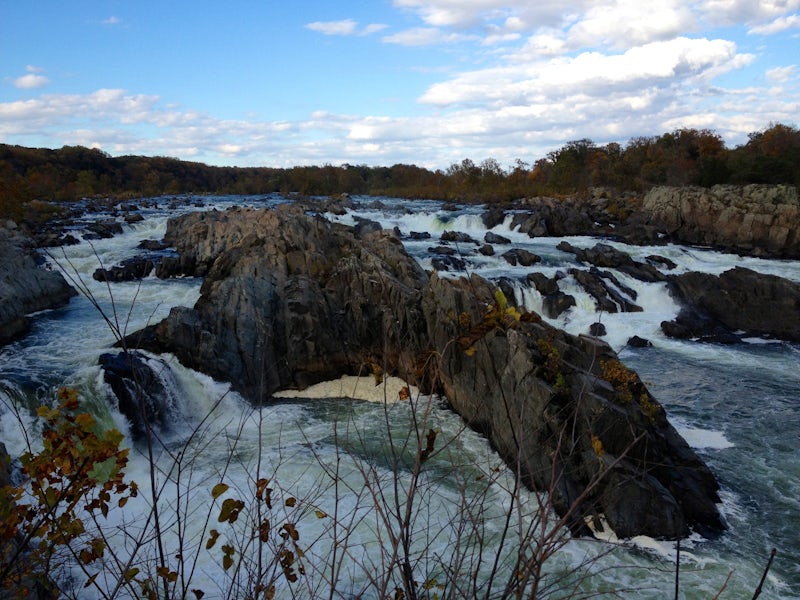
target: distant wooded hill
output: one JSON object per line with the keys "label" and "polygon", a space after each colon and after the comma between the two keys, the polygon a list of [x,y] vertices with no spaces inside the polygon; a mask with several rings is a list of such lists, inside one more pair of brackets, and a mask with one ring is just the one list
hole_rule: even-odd
{"label": "distant wooded hill", "polygon": [[297,192],[304,195],[365,194],[466,201],[503,202],[525,197],[581,194],[591,188],[605,187],[620,191],[643,192],[655,185],[692,185],[709,186],[721,183],[780,183],[800,185],[800,130],[795,126],[772,124],[765,130],[749,134],[748,143],[729,150],[718,134],[709,130],[681,129],[658,136],[633,138],[624,147],[614,142],[600,147],[588,139],[574,140],[531,164],[520,159],[506,168],[490,157],[477,164],[467,158],[443,170],[431,170],[403,163],[384,168],[350,164],[280,168],[217,167],[165,157],[123,156],[115,158],[100,150],[74,146],[46,150],[0,144],[0,217],[23,218],[31,200],[70,200],[97,196],[134,197],[186,193],[256,194]]}

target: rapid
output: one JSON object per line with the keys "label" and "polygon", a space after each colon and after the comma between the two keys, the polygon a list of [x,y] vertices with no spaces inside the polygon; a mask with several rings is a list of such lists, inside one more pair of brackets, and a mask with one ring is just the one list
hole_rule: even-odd
{"label": "rapid", "polygon": [[[296,522],[306,574],[299,589],[279,578],[277,597],[329,597],[376,597],[369,574],[387,566],[379,548],[387,535],[364,483],[365,473],[393,499],[419,484],[412,549],[432,591],[442,578],[437,566],[469,540],[454,530],[454,509],[467,498],[482,500],[480,548],[487,558],[471,562],[476,580],[490,576],[495,555],[514,552],[497,527],[511,502],[512,476],[480,434],[466,430],[440,399],[422,397],[411,389],[412,401],[373,402],[340,398],[351,395],[349,383],[333,384],[327,398],[287,398],[256,408],[221,383],[181,366],[173,356],[152,356],[175,403],[174,424],[162,433],[163,445],[155,457],[156,479],[147,451],[125,438],[132,449],[127,475],[140,486],[140,496],[110,513],[105,527],[119,555],[149,565],[157,562],[148,516],[155,501],[166,516],[163,526],[169,554],[192,566],[191,589],[203,589],[206,598],[235,596],[245,583],[221,566],[220,551],[205,549],[209,519],[219,531],[211,490],[221,480],[231,487],[223,497],[243,497],[259,477],[269,479],[276,499],[273,526]],[[597,313],[594,302],[569,275],[560,281],[562,291],[575,296],[577,305],[550,323],[573,333],[588,333],[590,324],[601,321],[608,331],[604,338],[642,378],[673,424],[718,477],[728,531],[713,540],[695,534],[681,542],[681,598],[751,598],[773,547],[778,551],[764,586],[764,598],[800,598],[800,345],[754,338],[733,347],[670,339],[661,333],[660,322],[676,317],[679,308],[662,283],[644,283],[617,272],[620,281],[637,291],[641,313]],[[50,250],[48,268],[59,269],[83,292],[63,308],[38,314],[27,337],[0,349],[0,437],[13,457],[38,446],[35,406],[52,402],[55,389],[64,385],[78,389],[83,407],[104,425],[128,433],[128,425],[110,398],[97,358],[115,344],[114,328],[124,335],[161,320],[173,306],[191,306],[200,297],[200,279],[188,278],[105,284],[92,279],[93,271],[136,255],[139,242],[163,237],[167,219],[178,211],[273,206],[283,197],[193,197],[193,204],[171,209],[166,199],[155,199],[143,222],[126,225],[123,235]],[[675,584],[676,543],[642,538],[606,541],[574,539],[554,551],[545,568],[556,575],[578,569],[590,577],[568,579],[577,597],[672,598]],[[355,197],[353,210],[325,217],[348,225],[363,217],[400,230],[407,250],[428,270],[439,233],[453,229],[483,240],[482,207],[464,206],[445,212],[439,202]],[[510,228],[511,217],[491,230],[543,258],[531,267],[512,266],[500,257],[469,253],[466,270],[492,280],[514,280],[516,301],[528,310],[541,312],[542,296],[524,280],[527,273],[538,270],[549,277],[578,265],[575,257],[556,248],[563,239],[582,249],[599,241],[592,237],[531,238]],[[678,264],[673,272],[700,271],[717,274],[738,265],[800,282],[800,262],[757,259],[679,245],[637,247],[609,241],[635,259],[657,253]],[[412,421],[420,418],[452,445],[413,481],[401,442]],[[80,597],[102,597],[102,593],[84,586],[79,567],[66,561],[54,575]],[[329,532],[334,516],[349,527],[347,541]],[[515,499],[535,512],[538,496],[521,491]],[[652,348],[631,348],[626,342],[633,334],[652,341]],[[242,522],[226,534],[242,543],[249,543]],[[114,587],[112,566],[98,577],[101,586]],[[489,597],[502,597],[502,588],[478,589]],[[409,239],[410,232],[430,232],[430,240]],[[554,587],[549,597],[571,597]],[[490,486],[481,483],[486,473],[494,474]],[[528,514],[519,526],[535,520]]]}

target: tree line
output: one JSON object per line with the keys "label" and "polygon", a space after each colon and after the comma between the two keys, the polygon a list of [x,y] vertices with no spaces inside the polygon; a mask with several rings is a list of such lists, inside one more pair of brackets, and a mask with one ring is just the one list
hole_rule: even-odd
{"label": "tree line", "polygon": [[277,192],[325,196],[344,193],[483,202],[507,202],[519,198],[545,195],[556,196],[581,194],[599,186],[622,192],[644,192],[654,185],[700,185],[762,183],[800,185],[800,129],[792,125],[772,124],[765,129],[750,134],[746,143],[729,150],[720,136],[710,129],[680,129],[657,136],[632,138],[625,146],[615,143],[598,145],[589,139],[575,140],[531,163],[518,159],[507,168],[491,157],[476,163],[468,158],[445,169],[432,170],[409,164],[375,167],[348,164],[281,168],[257,167],[218,167],[166,157],[125,156],[113,157],[101,150],[67,145],[59,149],[31,148],[0,144],[0,216],[18,218],[24,215],[24,207],[34,200],[70,201],[86,197],[136,197],[183,193],[262,194]]}

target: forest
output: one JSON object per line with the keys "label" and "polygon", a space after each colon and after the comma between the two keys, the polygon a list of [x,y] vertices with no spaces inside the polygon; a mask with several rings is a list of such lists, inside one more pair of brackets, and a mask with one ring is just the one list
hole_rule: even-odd
{"label": "forest", "polygon": [[800,129],[793,125],[770,124],[766,129],[749,134],[747,142],[729,150],[720,135],[709,129],[681,129],[655,136],[633,138],[623,146],[617,143],[598,145],[589,139],[574,140],[530,163],[518,158],[513,165],[503,167],[496,159],[487,158],[478,163],[467,158],[444,169],[431,170],[406,163],[378,167],[346,164],[282,168],[260,167],[218,167],[166,157],[127,156],[113,157],[101,150],[69,145],[58,149],[32,148],[0,144],[0,217],[25,220],[42,207],[30,201],[71,201],[83,198],[106,197],[127,198],[186,193],[240,194],[297,193],[308,196],[325,196],[344,193],[475,202],[507,202],[524,197],[581,195],[598,186],[621,192],[641,193],[658,184],[671,186],[763,183],[800,185]]}

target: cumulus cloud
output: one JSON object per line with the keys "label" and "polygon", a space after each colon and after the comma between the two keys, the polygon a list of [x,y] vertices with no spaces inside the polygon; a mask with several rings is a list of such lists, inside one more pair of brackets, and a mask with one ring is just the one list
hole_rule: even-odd
{"label": "cumulus cloud", "polygon": [[14,86],[19,89],[35,89],[40,88],[48,84],[50,80],[45,76],[40,74],[45,70],[41,68],[33,65],[27,65],[26,70],[28,74],[15,78],[13,81]]}

